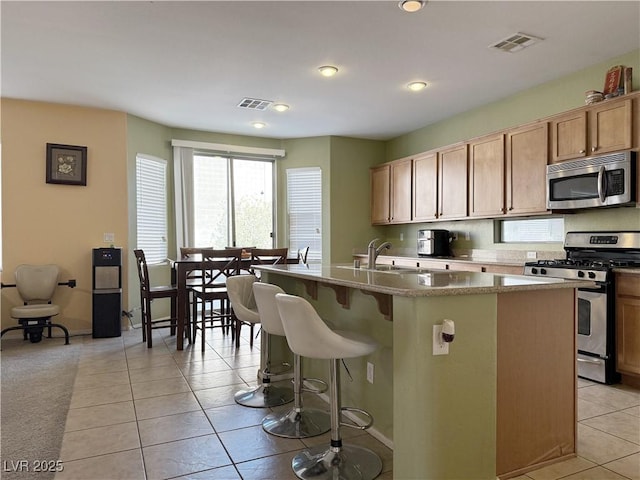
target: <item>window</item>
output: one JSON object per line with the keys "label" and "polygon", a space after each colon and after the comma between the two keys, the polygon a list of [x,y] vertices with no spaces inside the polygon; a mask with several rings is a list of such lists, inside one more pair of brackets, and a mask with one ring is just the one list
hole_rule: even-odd
{"label": "window", "polygon": [[273,160],[256,160],[207,155],[203,153],[195,153],[193,159],[194,246],[221,248],[228,246],[268,248],[273,248]]}
{"label": "window", "polygon": [[504,243],[516,243],[520,242],[535,243],[558,242],[563,242],[564,238],[564,222],[563,218],[545,218],[541,219],[525,219],[503,220],[499,221],[499,242]]}
{"label": "window", "polygon": [[167,162],[161,159],[144,155],[136,155],[136,188],[137,210],[137,248],[144,250],[147,263],[158,263],[167,259],[167,200],[166,196],[167,188]]}
{"label": "window", "polygon": [[287,203],[289,238],[289,246],[291,253],[309,246],[309,252],[307,258],[307,262],[319,262],[322,258],[322,192],[321,169],[317,167],[311,168],[301,168],[287,169]]}

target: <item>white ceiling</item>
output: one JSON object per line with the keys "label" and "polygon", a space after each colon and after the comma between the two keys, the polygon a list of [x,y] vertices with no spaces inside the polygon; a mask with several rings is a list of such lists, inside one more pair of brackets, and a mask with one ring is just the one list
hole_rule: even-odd
{"label": "white ceiling", "polygon": [[[388,139],[614,57],[640,48],[640,1],[532,1],[431,1],[417,14],[402,13],[395,1],[267,1],[247,2],[243,1],[1,2],[1,92],[4,97],[47,101],[119,110],[173,127],[277,138],[290,138],[332,135],[377,139]],[[518,31],[537,36],[545,40],[518,53],[499,52],[487,47]],[[236,107],[244,96],[287,103],[292,107],[287,113],[248,111]],[[333,64],[341,70],[335,78],[323,78],[317,72],[318,65]],[[418,78],[429,82],[429,88],[419,93],[407,91],[406,84]],[[268,123],[264,130],[255,130],[250,122],[258,120]]]}

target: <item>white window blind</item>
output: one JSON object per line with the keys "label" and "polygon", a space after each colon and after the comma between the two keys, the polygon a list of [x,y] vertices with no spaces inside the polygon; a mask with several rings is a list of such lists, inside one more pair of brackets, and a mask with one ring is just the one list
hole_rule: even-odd
{"label": "white window blind", "polygon": [[309,247],[307,262],[320,262],[322,257],[322,188],[321,169],[317,167],[303,168],[287,169],[287,201],[289,236],[289,248],[292,253],[304,248]]}
{"label": "white window blind", "polygon": [[149,156],[137,155],[136,160],[137,214],[137,248],[143,250],[148,263],[158,263],[167,259],[167,161]]}

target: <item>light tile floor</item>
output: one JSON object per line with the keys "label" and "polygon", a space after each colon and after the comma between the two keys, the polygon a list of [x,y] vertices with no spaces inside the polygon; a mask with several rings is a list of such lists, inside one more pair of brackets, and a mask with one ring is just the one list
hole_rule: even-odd
{"label": "light tile floor", "polygon": [[[233,347],[229,337],[217,329],[207,331],[207,350],[202,354],[199,344],[179,352],[175,349],[175,339],[162,330],[154,332],[154,347],[148,350],[142,342],[140,330],[124,331],[122,337],[109,339],[75,338],[83,344],[61,452],[64,469],[55,480],[144,479],[150,480],[174,478],[193,480],[292,479],[291,458],[304,447],[328,442],[328,434],[304,440],[278,438],[265,434],[260,425],[262,418],[273,409],[253,409],[237,405],[233,398],[234,392],[254,384],[259,360],[259,340],[251,350],[246,336],[239,350]],[[640,480],[640,391],[620,385],[605,386],[579,379],[578,402],[578,457],[522,475],[516,480],[602,480],[625,479]],[[372,448],[383,460],[382,480],[392,479],[393,452],[366,432],[344,429],[342,434],[350,442]],[[306,405],[327,409],[327,405],[317,396],[304,394]]]}
{"label": "light tile floor", "polygon": [[[56,475],[56,480],[108,480],[117,479],[150,480],[174,478],[195,480],[292,479],[291,461],[295,454],[306,447],[329,442],[329,434],[303,440],[282,438],[269,435],[262,430],[261,422],[265,415],[277,409],[256,409],[236,405],[233,395],[239,390],[256,385],[256,374],[260,361],[259,338],[251,349],[245,336],[239,350],[233,347],[230,335],[224,335],[220,329],[207,330],[207,351],[201,352],[199,343],[180,352],[176,350],[175,339],[166,329],[154,331],[154,347],[149,349],[142,343],[140,330],[124,331],[122,337],[102,339],[76,337],[71,341],[83,343],[60,455],[65,469]],[[351,443],[365,446],[375,451],[383,460],[382,480],[392,479],[393,455],[391,450],[366,432],[343,428],[343,437]],[[316,395],[305,394],[305,404],[328,410],[328,405]]]}
{"label": "light tile floor", "polygon": [[570,460],[545,467],[518,477],[514,480],[621,480],[625,479],[640,480],[640,391],[624,385],[606,386],[578,378],[578,456]]}

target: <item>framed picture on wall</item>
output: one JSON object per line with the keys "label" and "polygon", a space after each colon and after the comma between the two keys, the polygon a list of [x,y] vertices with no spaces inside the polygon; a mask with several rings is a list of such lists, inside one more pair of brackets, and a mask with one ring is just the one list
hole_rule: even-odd
{"label": "framed picture on wall", "polygon": [[47,143],[46,148],[46,183],[56,184],[79,185],[86,186],[87,150],[87,146],[78,146]]}

